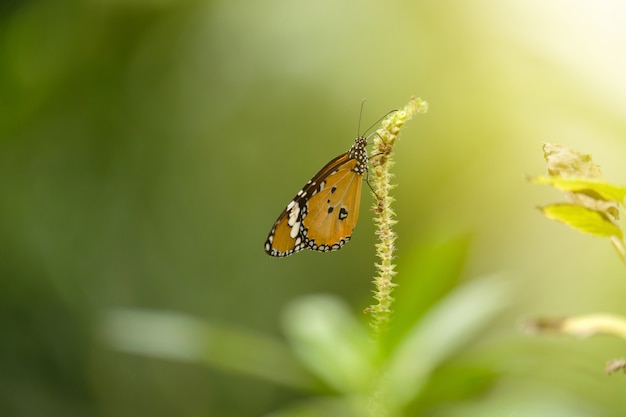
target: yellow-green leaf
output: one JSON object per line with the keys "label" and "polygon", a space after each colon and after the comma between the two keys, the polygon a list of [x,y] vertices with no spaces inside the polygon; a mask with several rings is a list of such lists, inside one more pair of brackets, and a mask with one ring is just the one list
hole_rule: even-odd
{"label": "yellow-green leaf", "polygon": [[626,195],[626,187],[618,186],[602,181],[577,177],[555,177],[541,176],[529,179],[531,183],[540,184],[545,184],[553,186],[563,191],[575,192],[589,194],[593,193],[598,197],[606,201],[616,201],[622,203]]}
{"label": "yellow-green leaf", "polygon": [[569,204],[556,204],[539,208],[548,218],[562,222],[582,232],[588,233],[600,237],[610,237],[615,236],[621,239],[623,235],[621,229],[617,226],[605,215],[600,212],[583,207],[584,206]]}

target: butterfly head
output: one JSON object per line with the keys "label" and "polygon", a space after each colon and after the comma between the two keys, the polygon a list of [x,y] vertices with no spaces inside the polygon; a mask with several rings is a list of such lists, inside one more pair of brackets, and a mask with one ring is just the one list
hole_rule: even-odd
{"label": "butterfly head", "polygon": [[354,168],[354,171],[362,176],[368,170],[368,166],[367,143],[367,138],[363,136],[360,136],[355,139],[355,142],[352,146],[348,152],[349,159],[353,159],[357,161],[357,163]]}

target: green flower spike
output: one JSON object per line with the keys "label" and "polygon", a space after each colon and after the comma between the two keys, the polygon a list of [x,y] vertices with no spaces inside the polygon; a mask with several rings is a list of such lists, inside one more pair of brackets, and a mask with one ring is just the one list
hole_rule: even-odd
{"label": "green flower spike", "polygon": [[376,215],[374,220],[377,226],[376,233],[379,239],[376,248],[377,255],[380,261],[376,264],[377,274],[373,281],[375,285],[374,299],[378,302],[365,310],[371,314],[371,325],[376,335],[381,335],[386,329],[391,313],[391,306],[394,300],[391,294],[396,284],[392,282],[392,278],[396,274],[393,260],[395,248],[394,243],[397,234],[392,229],[396,223],[395,214],[391,206],[394,200],[389,192],[396,186],[391,183],[392,175],[389,170],[394,165],[392,151],[400,132],[406,121],[410,120],[416,113],[426,113],[429,104],[419,98],[412,97],[408,104],[402,109],[392,113],[382,121],[382,128],[377,130],[373,144],[373,149],[371,155],[373,177],[371,181],[376,200],[373,210]]}

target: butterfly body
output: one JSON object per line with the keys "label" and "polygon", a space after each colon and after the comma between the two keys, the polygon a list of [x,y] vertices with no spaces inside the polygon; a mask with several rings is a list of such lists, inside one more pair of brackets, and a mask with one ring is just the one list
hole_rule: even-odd
{"label": "butterfly body", "polygon": [[285,257],[304,249],[326,252],[340,249],[349,240],[358,219],[363,174],[368,171],[367,141],[366,137],[358,137],[350,149],[329,162],[301,189],[278,217],[269,234],[264,247],[266,253],[272,256]]}

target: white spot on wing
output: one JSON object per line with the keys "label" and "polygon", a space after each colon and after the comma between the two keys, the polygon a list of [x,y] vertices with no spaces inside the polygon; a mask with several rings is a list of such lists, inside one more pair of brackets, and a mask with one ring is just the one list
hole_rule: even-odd
{"label": "white spot on wing", "polygon": [[[300,214],[300,207],[298,206],[293,206],[289,211],[289,215],[288,224],[289,226],[293,227]],[[290,207],[294,203],[293,201],[291,204],[290,202]]]}
{"label": "white spot on wing", "polygon": [[300,222],[295,222],[292,227],[290,233],[290,237],[295,239],[298,236],[300,227]]}

